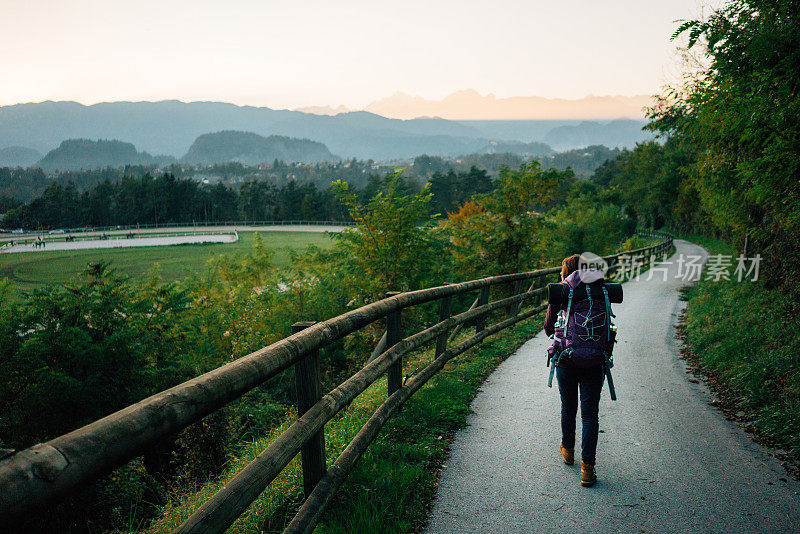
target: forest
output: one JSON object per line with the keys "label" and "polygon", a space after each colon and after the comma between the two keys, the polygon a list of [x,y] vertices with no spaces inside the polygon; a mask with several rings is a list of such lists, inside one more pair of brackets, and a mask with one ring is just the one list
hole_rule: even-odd
{"label": "forest", "polygon": [[[78,194],[105,181],[114,182],[130,177],[141,178],[147,174],[157,177],[165,173],[178,178],[190,178],[202,183],[215,184],[220,182],[235,189],[248,182],[262,181],[276,187],[282,187],[293,181],[300,185],[312,184],[319,189],[328,189],[332,181],[343,180],[359,188],[366,187],[370,180],[399,168],[405,168],[407,177],[416,179],[420,188],[437,172],[446,174],[451,171],[458,173],[469,172],[472,167],[484,170],[494,177],[502,165],[515,168],[531,157],[509,152],[467,154],[454,158],[423,155],[411,159],[386,162],[353,159],[343,162],[287,163],[279,159],[256,165],[246,165],[237,161],[206,165],[177,162],[159,167],[155,164],[141,165],[111,166],[97,169],[47,172],[38,167],[24,168],[0,167],[0,202],[29,202],[42,195],[49,185],[57,183],[65,187],[74,186]],[[537,157],[544,167],[563,170],[571,167],[577,178],[588,178],[599,165],[620,153],[619,149],[609,149],[599,144],[584,148]],[[0,214],[4,213],[3,204],[0,204]]]}
{"label": "forest", "polygon": [[[350,215],[336,197],[334,188],[330,185],[323,189],[310,182],[299,183],[293,179],[281,187],[264,180],[247,181],[234,188],[221,182],[211,185],[165,173],[156,177],[146,174],[140,177],[126,176],[114,182],[106,180],[82,192],[71,181],[66,186],[54,181],[41,196],[24,205],[10,198],[0,199],[0,206],[8,209],[0,223],[3,227],[37,229],[99,227],[124,225],[235,221],[350,221]],[[441,215],[456,209],[474,194],[488,192],[493,186],[488,173],[473,166],[468,172],[449,171],[445,174],[435,171],[430,178],[431,203],[434,213]],[[357,189],[361,200],[368,200],[378,193],[385,178],[371,173],[364,186]],[[418,193],[421,189],[417,180],[403,176],[400,180],[402,190]]]}
{"label": "forest", "polygon": [[768,284],[794,293],[800,268],[800,127],[800,34],[796,1],[735,0],[704,20],[687,21],[680,25],[672,38],[687,37],[689,50],[704,57],[708,67],[693,75],[687,75],[682,85],[665,90],[650,110],[648,128],[660,135],[660,142],[644,143],[599,167],[591,181],[606,190],[610,200],[620,205],[644,227],[662,227],[723,238],[742,250],[764,254]]}

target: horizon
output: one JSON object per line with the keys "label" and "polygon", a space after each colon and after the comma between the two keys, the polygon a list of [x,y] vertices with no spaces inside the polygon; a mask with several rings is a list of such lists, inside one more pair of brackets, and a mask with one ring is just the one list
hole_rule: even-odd
{"label": "horizon", "polygon": [[271,5],[248,0],[234,0],[234,5],[220,6],[209,1],[181,1],[163,5],[154,0],[107,2],[86,0],[68,5],[46,0],[6,6],[0,24],[0,43],[6,51],[0,60],[4,81],[0,86],[0,105],[49,101],[72,101],[87,105],[104,102],[137,101],[228,102],[236,105],[285,109],[321,107],[360,109],[397,92],[435,102],[466,88],[501,99],[522,96],[576,100],[592,95],[656,95],[671,79],[678,59],[670,39],[676,20],[696,17],[702,3],[697,0],[631,2],[620,0],[600,5],[584,0],[565,6],[504,0],[489,10],[480,2],[409,3],[399,10],[361,0],[330,5],[316,1],[290,5]]}
{"label": "horizon", "polygon": [[565,102],[570,103],[579,103],[605,99],[652,99],[653,95],[639,94],[633,95],[611,94],[589,94],[580,98],[550,98],[537,95],[515,95],[508,97],[498,97],[492,92],[484,94],[469,88],[455,91],[447,95],[441,100],[433,100],[417,95],[411,95],[399,90],[386,97],[375,99],[362,108],[348,108],[343,105],[317,104],[292,108],[283,108],[266,105],[241,104],[232,101],[216,100],[192,100],[177,98],[167,98],[156,100],[109,100],[86,102],[75,100],[59,100],[51,99],[0,105],[0,108],[27,105],[33,105],[50,103],[75,104],[87,107],[105,104],[165,103],[170,102],[185,104],[226,104],[241,108],[249,108],[268,109],[276,111],[296,111],[318,115],[334,115],[357,112],[365,112],[393,119],[408,120],[417,118],[462,121],[495,120],[603,120],[633,119],[639,120],[644,118],[644,114],[634,116],[629,113],[613,113],[604,115],[590,112],[585,116],[563,117],[558,116],[538,117],[450,117],[434,114],[417,114],[413,116],[400,116],[395,113],[383,113],[380,103],[391,103],[393,99],[400,97],[418,102],[423,100],[428,107],[440,108],[448,99],[457,95],[465,95],[474,96],[481,99],[482,103],[501,103],[513,100],[544,101],[549,105]]}
{"label": "horizon", "polygon": [[[305,107],[348,107],[343,104],[315,103],[288,108],[275,107],[268,104],[259,105],[249,104],[241,104],[231,100],[188,99],[176,97],[166,97],[157,99],[142,99],[134,100],[128,99],[83,101],[79,99],[63,99],[49,98],[38,100],[21,101],[9,103],[1,103],[0,107],[5,107],[28,104],[38,104],[51,102],[56,103],[76,103],[85,106],[107,103],[134,103],[147,102],[152,103],[173,101],[183,103],[221,103],[230,104],[240,107],[254,107],[269,108],[275,110],[295,110]],[[463,88],[454,90],[444,95],[440,100],[459,93],[474,91],[484,98],[492,96],[505,99],[510,98],[541,98],[549,100],[582,100],[592,98],[618,98],[651,97],[655,95],[642,93],[638,94],[599,94],[589,93],[579,97],[548,97],[540,95],[527,95],[517,94],[501,97],[495,92],[490,91],[485,93],[469,88]],[[437,100],[433,97],[417,94],[412,94],[399,89],[387,96],[379,96],[371,100],[361,108],[347,108],[351,111],[360,111],[374,102],[398,95],[408,96],[412,98],[422,98],[426,100]]]}

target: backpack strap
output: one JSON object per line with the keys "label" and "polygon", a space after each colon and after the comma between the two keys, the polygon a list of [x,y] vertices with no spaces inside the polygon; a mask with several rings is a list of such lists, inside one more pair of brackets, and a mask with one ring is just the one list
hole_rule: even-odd
{"label": "backpack strap", "polygon": [[552,388],[552,384],[555,371],[556,363],[559,363],[558,362],[560,355],[555,355],[552,362],[550,365],[550,369],[548,381],[547,383],[548,387]]}
{"label": "backpack strap", "polygon": [[603,365],[603,370],[605,374],[608,384],[610,397],[612,401],[616,401],[617,399],[613,381],[613,378],[611,374],[610,367],[614,365],[610,361],[606,355],[606,359]]}
{"label": "backpack strap", "polygon": [[573,349],[569,348],[554,356],[549,375],[548,382],[548,387],[552,387],[553,376],[554,376],[556,364],[558,364],[561,358],[566,354],[567,358]]}
{"label": "backpack strap", "polygon": [[607,341],[610,341],[610,328],[611,318],[615,316],[612,311],[608,294],[607,290],[604,283],[603,288],[602,287],[605,300],[607,317],[606,323]]}
{"label": "backpack strap", "polygon": [[564,331],[564,339],[568,339],[568,333],[569,315],[571,307],[573,297],[573,293],[574,289],[570,288],[568,299],[568,304],[567,304],[565,320]]}
{"label": "backpack strap", "polygon": [[[613,363],[607,352],[604,356],[603,370],[608,383],[610,397],[612,401],[616,401],[617,399],[612,375],[611,374],[611,368],[613,367]],[[610,341],[610,330],[611,318],[615,316],[612,311],[607,290],[604,283],[603,290],[606,306],[607,319],[606,323],[607,341]]]}
{"label": "backpack strap", "polygon": [[593,301],[592,301],[590,285],[586,284],[585,286],[586,290],[587,298],[589,305],[589,311],[584,322],[581,326],[585,327],[589,320],[592,311]]}

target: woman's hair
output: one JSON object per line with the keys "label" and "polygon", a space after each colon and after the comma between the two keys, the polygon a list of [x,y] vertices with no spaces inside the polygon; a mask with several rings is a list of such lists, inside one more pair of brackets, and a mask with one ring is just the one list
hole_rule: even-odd
{"label": "woman's hair", "polygon": [[561,275],[562,279],[566,279],[571,273],[579,269],[579,266],[581,257],[578,253],[573,255],[565,258],[562,262]]}

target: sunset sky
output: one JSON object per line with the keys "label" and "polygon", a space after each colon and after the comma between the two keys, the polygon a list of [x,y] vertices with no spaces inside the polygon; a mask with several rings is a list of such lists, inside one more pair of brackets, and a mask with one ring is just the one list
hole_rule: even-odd
{"label": "sunset sky", "polygon": [[483,94],[580,98],[590,94],[652,94],[678,74],[674,43],[668,41],[678,19],[695,18],[705,10],[699,0],[587,0],[403,1],[357,0],[327,1],[215,0],[81,0],[66,2],[59,0],[0,1],[0,105],[47,100],[73,100],[88,104],[116,100],[215,100],[277,108],[340,104],[357,109],[398,90],[436,100],[456,90],[472,88]]}

